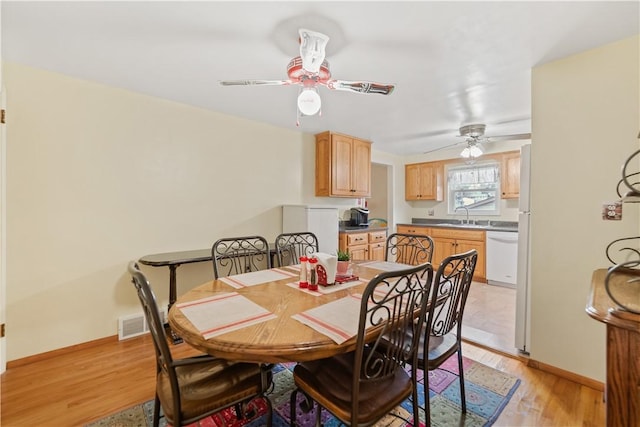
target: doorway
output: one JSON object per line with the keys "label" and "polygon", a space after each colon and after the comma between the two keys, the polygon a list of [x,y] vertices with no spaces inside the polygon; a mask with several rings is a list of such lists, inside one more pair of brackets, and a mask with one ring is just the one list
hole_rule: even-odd
{"label": "doorway", "polygon": [[[463,324],[463,337],[468,341],[509,354],[517,355],[518,351],[515,347],[515,289],[478,282],[473,282],[465,309]],[[371,197],[367,199],[367,206],[370,210],[369,219],[380,218],[386,220],[389,227],[388,234],[393,232],[394,217],[393,206],[394,195],[393,166],[379,163],[372,163],[371,174]]]}

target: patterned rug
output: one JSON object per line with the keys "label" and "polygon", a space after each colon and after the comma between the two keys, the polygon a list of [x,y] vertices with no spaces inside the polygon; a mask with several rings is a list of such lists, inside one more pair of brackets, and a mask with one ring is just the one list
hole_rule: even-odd
{"label": "patterned rug", "polygon": [[[455,354],[438,369],[429,373],[429,390],[432,426],[447,426],[458,425],[487,427],[494,423],[521,382],[516,377],[499,371],[467,358],[463,358],[463,362],[467,400],[467,413],[463,422],[460,410],[460,399],[457,360]],[[290,412],[289,396],[293,386],[292,370],[295,364],[278,364],[274,369],[274,388],[268,395],[273,405],[273,427],[289,426]],[[249,419],[237,420],[234,409],[230,408],[190,426],[195,427],[261,427],[265,425],[266,404],[259,398],[250,403],[253,414]],[[87,425],[86,427],[147,427],[152,425],[153,400],[137,405]],[[375,425],[378,427],[395,427],[412,426],[411,402],[406,401],[394,411],[400,418],[389,415]],[[313,426],[315,418],[314,411],[307,414],[299,412],[297,417],[301,426]],[[324,427],[340,426],[340,424],[332,415],[323,410],[322,417]],[[419,391],[420,407],[424,408],[422,378],[420,378]],[[421,410],[419,426],[424,427],[424,414]],[[168,427],[165,419],[161,417],[160,427]]]}

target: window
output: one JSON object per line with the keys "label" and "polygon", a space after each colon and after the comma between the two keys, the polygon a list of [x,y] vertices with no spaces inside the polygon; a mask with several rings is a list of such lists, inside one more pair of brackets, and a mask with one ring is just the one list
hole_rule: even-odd
{"label": "window", "polygon": [[482,215],[500,215],[499,204],[500,185],[499,166],[498,162],[492,161],[484,163],[460,166],[453,166],[447,169],[448,205],[448,214],[459,214],[465,210],[458,209],[464,207],[469,210],[469,214]]}

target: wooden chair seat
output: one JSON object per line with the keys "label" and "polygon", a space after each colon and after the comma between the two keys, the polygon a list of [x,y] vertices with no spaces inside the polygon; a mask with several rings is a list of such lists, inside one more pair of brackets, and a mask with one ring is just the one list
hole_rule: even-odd
{"label": "wooden chair seat", "polygon": [[[317,361],[299,363],[294,369],[294,376],[296,385],[303,390],[315,401],[341,419],[350,421],[352,405],[351,399],[353,377],[354,353],[349,353]],[[357,416],[358,424],[368,425],[374,423],[404,401],[412,392],[412,381],[410,375],[402,369],[397,369],[391,377],[361,382],[358,405],[359,409]]]}
{"label": "wooden chair seat", "polygon": [[[262,393],[261,367],[257,364],[243,363],[236,363],[222,359],[213,359],[205,356],[200,363],[176,366],[175,370],[180,388],[181,404],[180,408],[181,416],[176,418],[173,405],[173,397],[170,379],[165,371],[159,372],[157,378],[157,392],[167,421],[172,424],[174,419],[193,419],[198,418],[200,414],[208,413],[258,395]],[[266,371],[268,384],[272,381],[272,371]]]}

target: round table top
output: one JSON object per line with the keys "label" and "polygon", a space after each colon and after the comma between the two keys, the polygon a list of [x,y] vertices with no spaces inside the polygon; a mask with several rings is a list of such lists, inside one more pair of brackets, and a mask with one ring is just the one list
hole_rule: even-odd
{"label": "round table top", "polygon": [[[364,282],[356,286],[317,296],[287,285],[298,281],[296,270],[284,268],[297,276],[237,289],[220,280],[213,280],[196,287],[179,297],[169,312],[168,320],[173,331],[187,343],[203,352],[226,359],[249,362],[271,363],[315,360],[354,350],[356,342],[355,337],[337,345],[331,338],[292,318],[293,315],[344,297],[349,295],[362,293],[367,281],[380,271],[362,264],[352,263],[352,272]],[[207,339],[205,339],[176,305],[228,292],[237,292],[275,315],[275,318]]]}

